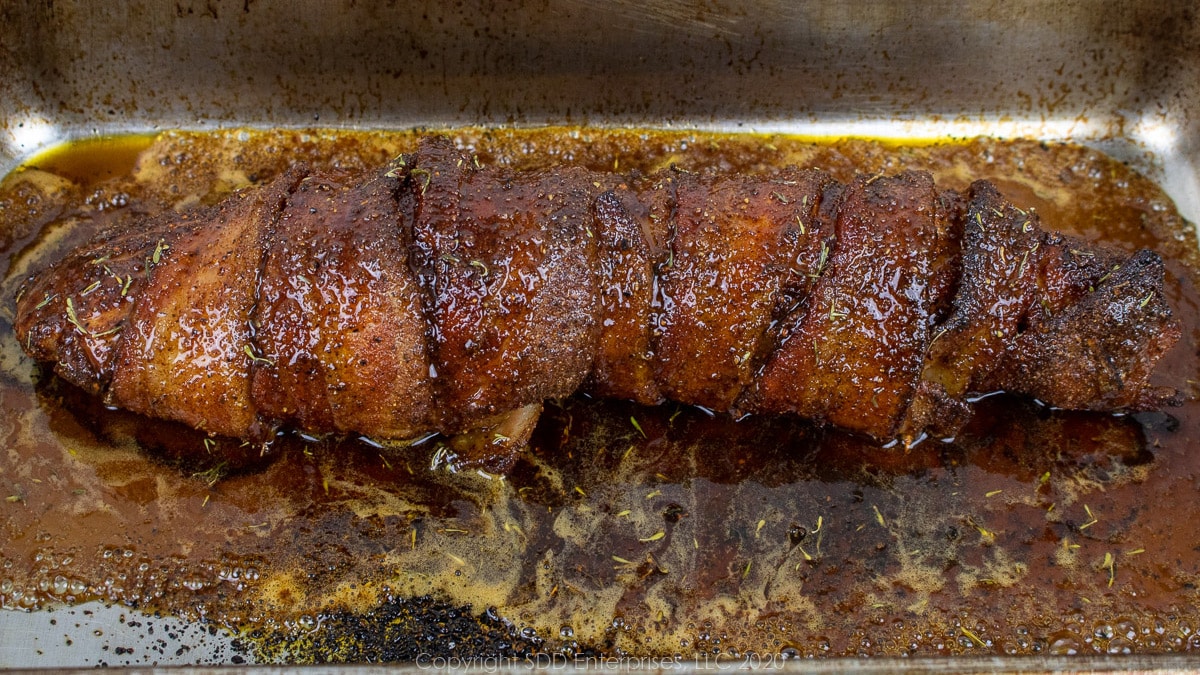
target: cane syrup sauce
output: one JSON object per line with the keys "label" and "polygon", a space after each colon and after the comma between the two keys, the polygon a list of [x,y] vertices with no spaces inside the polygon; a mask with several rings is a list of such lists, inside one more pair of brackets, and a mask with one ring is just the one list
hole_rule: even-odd
{"label": "cane syrup sauce", "polygon": [[1168,298],[1184,326],[1183,339],[1158,368],[1155,381],[1185,392],[1183,407],[1129,416],[1061,412],[1000,395],[980,401],[972,424],[954,442],[925,441],[907,452],[789,418],[733,420],[685,406],[646,407],[579,397],[549,403],[528,449],[506,477],[457,470],[436,437],[408,448],[361,439],[308,439],[285,433],[264,453],[173,424],[108,409],[24,356],[12,335],[13,299],[22,280],[111,219],[214,202],[233,189],[267,180],[298,160],[320,167],[371,167],[414,148],[421,131],[238,130],[97,139],[71,144],[29,161],[0,185],[0,241],[4,270],[0,319],[0,606],[23,611],[98,600],[209,623],[234,633],[252,660],[325,661],[409,660],[436,655],[650,655],[700,658],[1171,652],[1200,648],[1200,521],[1199,297],[1196,237],[1158,186],[1118,161],[1077,145],[979,139],[905,146],[886,141],[571,128],[533,130],[459,129],[446,131],[484,163],[534,168],[570,162],[598,170],[715,169],[753,172],[791,164],[822,167],[839,179],[911,168],[931,170],[940,186],[961,189],[977,177],[992,180],[1015,204],[1038,211],[1045,226],[1131,250],[1148,246],[1169,260]]}

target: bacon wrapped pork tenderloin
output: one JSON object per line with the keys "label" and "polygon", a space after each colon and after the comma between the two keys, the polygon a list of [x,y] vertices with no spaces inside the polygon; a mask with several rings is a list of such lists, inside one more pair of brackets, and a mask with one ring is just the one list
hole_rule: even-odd
{"label": "bacon wrapped pork tenderloin", "polygon": [[382,440],[445,433],[467,459],[502,469],[527,439],[544,401],[581,391],[650,404],[671,400],[737,415],[790,413],[884,440],[953,435],[969,419],[972,397],[999,390],[1029,395],[1055,407],[1126,412],[1161,407],[1178,395],[1147,384],[1154,365],[1181,335],[1163,295],[1163,263],[1150,251],[1126,255],[1041,229],[1037,216],[1010,203],[988,182],[975,182],[965,194],[939,190],[925,172],[863,177],[843,185],[819,170],[790,169],[768,176],[667,172],[621,176],[563,166],[548,172],[482,168],[445,139],[433,138],[369,176],[319,173],[299,165],[262,187],[240,191],[214,207],[127,222],[106,231],[27,281],[18,297],[16,331],[29,354],[109,404],[217,434],[266,442],[282,427],[314,434],[359,434]]}

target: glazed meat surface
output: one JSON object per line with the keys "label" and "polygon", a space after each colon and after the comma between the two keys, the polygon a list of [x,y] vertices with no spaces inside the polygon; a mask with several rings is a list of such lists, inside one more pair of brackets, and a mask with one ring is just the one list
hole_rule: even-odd
{"label": "glazed meat surface", "polygon": [[925,172],[863,177],[842,185],[817,169],[790,169],[763,176],[673,171],[625,177],[566,166],[540,172],[481,167],[443,138],[430,138],[417,150],[368,175],[319,173],[298,165],[266,185],[236,193],[215,207],[121,223],[28,279],[18,297],[16,329],[26,352],[112,405],[223,435],[265,442],[280,428],[401,440],[436,432],[455,437],[466,458],[500,469],[528,437],[543,401],[582,392],[652,404],[670,400],[734,414],[793,414],[884,440],[953,435],[970,418],[972,397],[1000,390],[1033,396],[1051,406],[1102,411],[1142,410],[1169,404],[1177,394],[1148,385],[1153,366],[1180,336],[1163,295],[1163,262],[1147,250],[1129,256],[1043,230],[1036,215],[1010,203],[988,182],[976,182],[963,194],[940,190]]}

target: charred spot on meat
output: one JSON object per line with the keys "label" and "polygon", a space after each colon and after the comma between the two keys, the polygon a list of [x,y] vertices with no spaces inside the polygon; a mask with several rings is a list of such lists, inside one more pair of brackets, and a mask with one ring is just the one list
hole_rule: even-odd
{"label": "charred spot on meat", "polygon": [[1163,261],[1147,250],[1128,256],[1044,230],[1036,214],[1011,203],[989,183],[977,182],[962,194],[939,189],[925,172],[863,177],[842,184],[816,169],[790,169],[767,176],[675,171],[625,176],[566,166],[538,172],[479,167],[444,138],[428,138],[416,151],[366,175],[294,168],[265,185],[236,193],[214,207],[122,222],[28,279],[18,297],[16,332],[27,353],[109,404],[219,434],[265,443],[281,427],[313,434],[356,434],[399,441],[441,432],[463,462],[503,471],[530,435],[544,401],[581,392],[653,404],[668,400],[736,414],[793,414],[887,441],[954,435],[970,417],[973,397],[999,390],[1028,395],[1057,408],[1120,412],[1169,406],[1178,394],[1148,384],[1154,365],[1181,335],[1163,294]]}

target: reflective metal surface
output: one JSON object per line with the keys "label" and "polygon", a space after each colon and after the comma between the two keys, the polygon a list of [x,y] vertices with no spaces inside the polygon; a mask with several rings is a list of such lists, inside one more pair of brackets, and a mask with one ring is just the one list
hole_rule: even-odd
{"label": "reflective metal surface", "polygon": [[[529,3],[212,0],[96,2],[47,0],[0,4],[0,175],[49,145],[86,136],[174,128],[201,129],[236,126],[395,128],[473,124],[524,125],[559,123],[790,132],[826,136],[855,135],[917,139],[987,135],[1071,140],[1102,148],[1157,179],[1189,220],[1200,220],[1200,11],[1194,1],[988,2],[818,2],[706,2],[549,0]],[[218,662],[229,656],[216,637],[175,631],[168,647],[138,625],[130,630],[128,610],[75,608],[35,614],[0,613],[0,668]],[[1197,667],[1193,661],[1153,657],[1130,661],[1072,661],[1082,669]],[[1056,669],[1066,662],[947,661],[948,670]],[[136,657],[112,652],[127,639],[137,646]]]}
{"label": "reflective metal surface", "polygon": [[124,3],[48,2],[8,3],[0,15],[0,169],[11,168],[18,158],[62,139],[117,131],[245,125],[392,127],[491,124],[591,123],[766,130],[920,138],[985,134],[1069,139],[1096,144],[1159,171],[1187,217],[1200,215],[1195,166],[1200,155],[1199,24],[1195,3],[1184,0],[1133,3],[1108,0],[1085,2],[707,2],[703,3],[557,0],[523,3],[298,2],[189,0],[170,2],[136,0]]}

